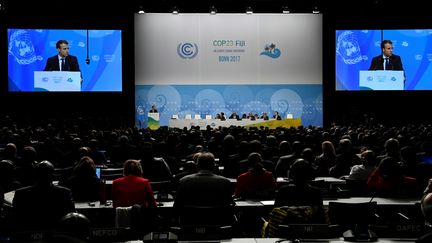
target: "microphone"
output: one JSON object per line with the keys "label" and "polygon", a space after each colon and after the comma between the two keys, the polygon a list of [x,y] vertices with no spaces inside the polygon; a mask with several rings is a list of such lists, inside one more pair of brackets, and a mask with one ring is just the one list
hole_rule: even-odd
{"label": "microphone", "polygon": [[403,219],[407,221],[410,221],[410,218],[404,214],[400,212],[398,212],[397,215],[401,217]]}
{"label": "microphone", "polygon": [[90,64],[89,51],[89,30],[87,29],[86,39],[87,45],[86,43],[87,49],[87,53],[86,64],[88,65]]}
{"label": "microphone", "polygon": [[370,204],[376,196],[377,194],[377,192],[375,191],[372,196],[369,202]]}

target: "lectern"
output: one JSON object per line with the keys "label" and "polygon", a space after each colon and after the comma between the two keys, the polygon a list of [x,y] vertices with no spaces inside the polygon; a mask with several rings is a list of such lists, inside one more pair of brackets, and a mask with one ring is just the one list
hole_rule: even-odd
{"label": "lectern", "polygon": [[81,72],[59,71],[34,71],[34,90],[45,91],[81,91]]}
{"label": "lectern", "polygon": [[152,130],[156,130],[160,127],[159,122],[159,113],[148,113],[148,127]]}
{"label": "lectern", "polygon": [[359,76],[359,82],[360,90],[404,90],[404,71],[382,70],[377,70],[373,71],[360,71]]}

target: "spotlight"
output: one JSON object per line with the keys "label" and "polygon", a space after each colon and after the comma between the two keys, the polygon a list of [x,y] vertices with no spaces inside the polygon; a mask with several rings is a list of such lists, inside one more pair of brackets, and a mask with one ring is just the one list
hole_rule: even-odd
{"label": "spotlight", "polygon": [[314,6],[312,12],[314,14],[319,14],[320,12],[319,8],[317,7],[319,6]]}
{"label": "spotlight", "polygon": [[138,12],[138,14],[144,14],[145,12],[143,6],[140,6]]}
{"label": "spotlight", "polygon": [[172,9],[172,14],[179,14],[179,10],[178,7],[174,6]]}
{"label": "spotlight", "polygon": [[211,6],[209,12],[211,15],[215,15],[217,13],[217,9],[213,6]]}
{"label": "spotlight", "polygon": [[283,6],[282,9],[282,13],[285,14],[291,13],[290,12],[290,8],[289,10],[288,6]]}
{"label": "spotlight", "polygon": [[252,14],[253,12],[253,11],[252,7],[248,6],[246,9],[246,14]]}

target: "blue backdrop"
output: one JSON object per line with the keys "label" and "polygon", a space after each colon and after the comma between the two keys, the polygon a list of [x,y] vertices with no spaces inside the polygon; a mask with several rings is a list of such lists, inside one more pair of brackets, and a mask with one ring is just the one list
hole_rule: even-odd
{"label": "blue backdrop", "polygon": [[169,121],[173,114],[178,114],[180,119],[184,118],[186,114],[191,114],[193,118],[195,114],[199,114],[203,117],[211,114],[213,118],[217,113],[224,112],[228,117],[233,111],[240,115],[251,112],[261,115],[264,111],[272,116],[276,110],[285,118],[287,113],[293,114],[294,118],[302,118],[302,125],[309,125],[322,126],[322,85],[318,84],[302,85],[295,84],[289,85],[283,85],[136,85],[136,126],[140,128],[147,127],[147,114],[151,106],[155,104],[160,114],[160,126],[167,126]]}

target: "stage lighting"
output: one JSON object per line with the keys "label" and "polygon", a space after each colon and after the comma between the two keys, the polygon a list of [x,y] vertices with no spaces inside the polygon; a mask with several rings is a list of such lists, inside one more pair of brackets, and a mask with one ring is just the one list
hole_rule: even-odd
{"label": "stage lighting", "polygon": [[315,14],[319,14],[320,12],[319,8],[317,7],[319,6],[314,6],[312,10],[312,13]]}
{"label": "stage lighting", "polygon": [[213,6],[211,6],[209,12],[211,15],[215,15],[217,13],[217,9]]}
{"label": "stage lighting", "polygon": [[253,12],[253,11],[252,7],[248,6],[246,9],[246,14],[252,14]]}
{"label": "stage lighting", "polygon": [[145,12],[143,6],[140,6],[138,12],[138,14],[144,14]]}
{"label": "stage lighting", "polygon": [[282,9],[282,13],[285,14],[291,13],[290,12],[290,8],[289,10],[288,6],[283,6]]}
{"label": "stage lighting", "polygon": [[172,9],[172,14],[179,14],[179,10],[178,7],[174,6]]}

